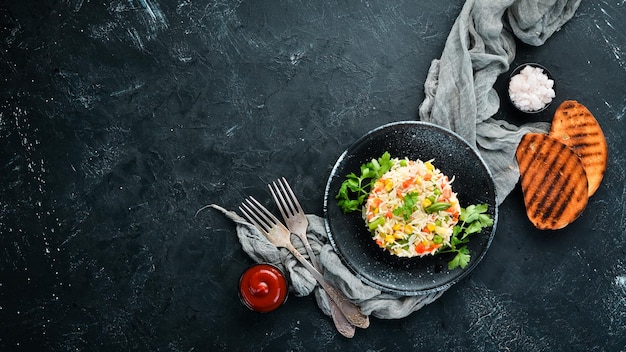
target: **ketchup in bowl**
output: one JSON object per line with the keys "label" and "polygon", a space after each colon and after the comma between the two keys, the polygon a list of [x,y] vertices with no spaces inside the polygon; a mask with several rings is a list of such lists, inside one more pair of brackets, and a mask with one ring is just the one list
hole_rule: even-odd
{"label": "ketchup in bowl", "polygon": [[242,302],[251,310],[263,313],[273,311],[282,305],[286,301],[288,289],[286,279],[279,268],[270,264],[255,264],[249,268],[242,274],[239,284],[239,295]]}

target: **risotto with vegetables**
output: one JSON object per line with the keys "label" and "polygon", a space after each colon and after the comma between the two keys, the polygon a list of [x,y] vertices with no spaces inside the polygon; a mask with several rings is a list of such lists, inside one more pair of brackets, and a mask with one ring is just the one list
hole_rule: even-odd
{"label": "risotto with vegetables", "polygon": [[373,185],[363,209],[363,217],[368,227],[372,232],[373,238],[380,247],[395,255],[402,257],[411,257],[435,254],[440,248],[450,245],[450,240],[453,235],[453,227],[457,224],[461,210],[456,193],[452,192],[451,180],[432,164],[432,161],[411,160],[406,159],[393,159],[393,166],[377,180]]}

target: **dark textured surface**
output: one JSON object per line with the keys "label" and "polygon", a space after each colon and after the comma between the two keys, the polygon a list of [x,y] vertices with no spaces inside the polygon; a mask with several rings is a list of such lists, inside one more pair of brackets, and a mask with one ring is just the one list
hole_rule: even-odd
{"label": "dark textured surface", "polygon": [[[370,329],[360,330],[352,341],[340,337],[310,297],[292,297],[277,311],[263,316],[248,311],[237,300],[236,285],[240,273],[252,263],[236,241],[233,224],[216,211],[195,212],[210,202],[234,210],[245,196],[252,195],[271,204],[266,184],[282,175],[288,178],[306,211],[321,215],[324,186],[331,168],[342,151],[366,132],[388,122],[416,119],[430,60],[438,57],[463,1],[332,2],[278,1],[115,0],[109,1],[68,0],[53,2],[3,1],[0,7],[0,167],[0,351],[73,351],[338,350],[571,351],[625,351],[626,341],[626,221],[625,161],[626,2],[583,1],[575,17],[541,47],[519,46],[514,65],[534,61],[547,67],[558,81],[558,100],[577,99],[597,116],[609,143],[609,162],[604,181],[580,218],[560,232],[536,231],[526,218],[519,186],[501,206],[497,233],[487,255],[473,273],[445,293],[439,300],[402,320],[373,320]],[[531,119],[548,121],[558,103],[533,117],[517,114],[504,97],[498,117],[517,123]],[[495,83],[503,97],[506,78]]]}
{"label": "dark textured surface", "polygon": [[[366,134],[349,147],[331,170],[324,198],[324,217],[331,244],[350,270],[368,284],[388,293],[410,296],[428,294],[447,289],[467,275],[474,269],[487,251],[497,227],[496,191],[493,179],[482,159],[466,141],[456,134],[432,124],[416,121],[404,121],[384,125]],[[454,175],[453,190],[458,193],[459,204],[463,207],[473,204],[488,204],[488,211],[496,226],[488,227],[476,234],[468,246],[472,259],[465,269],[447,270],[447,264],[455,254],[409,258],[401,258],[391,255],[375,244],[368,229],[365,225],[360,211],[344,214],[335,198],[347,174],[353,173],[360,175],[360,166],[388,151],[393,158],[406,158],[425,161],[432,160],[436,168],[446,175]]]}

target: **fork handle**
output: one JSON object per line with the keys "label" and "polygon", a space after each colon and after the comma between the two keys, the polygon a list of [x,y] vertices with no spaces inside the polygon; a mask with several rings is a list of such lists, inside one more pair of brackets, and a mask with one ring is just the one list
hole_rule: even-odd
{"label": "fork handle", "polygon": [[304,245],[306,251],[314,268],[321,273],[322,273],[321,267],[318,259],[313,251],[311,246],[306,235],[306,233],[297,233],[296,235],[298,236]]}
{"label": "fork handle", "polygon": [[[338,331],[345,337],[350,338],[354,337],[355,333],[355,326],[350,323],[344,314],[340,311],[338,306],[336,302],[331,299],[329,302],[329,306],[333,322]],[[305,232],[295,233],[300,238],[304,245],[307,253],[314,268],[323,276],[323,271],[320,264],[318,259],[312,249]]]}
{"label": "fork handle", "polygon": [[334,301],[339,309],[350,323],[355,326],[361,328],[367,328],[369,325],[369,317],[363,314],[355,304],[350,301],[338,290],[329,284],[323,276],[297,251],[290,243],[287,248],[304,266],[314,277],[326,292],[330,298]]}

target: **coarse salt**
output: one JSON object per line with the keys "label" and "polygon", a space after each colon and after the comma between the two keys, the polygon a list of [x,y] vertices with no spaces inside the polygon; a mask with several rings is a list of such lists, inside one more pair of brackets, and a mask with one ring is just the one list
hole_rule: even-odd
{"label": "coarse salt", "polygon": [[530,66],[526,66],[521,70],[519,74],[515,75],[510,79],[508,92],[511,100],[516,107],[522,111],[531,112],[542,109],[550,103],[555,96],[554,85],[554,81],[549,78],[542,68]]}

